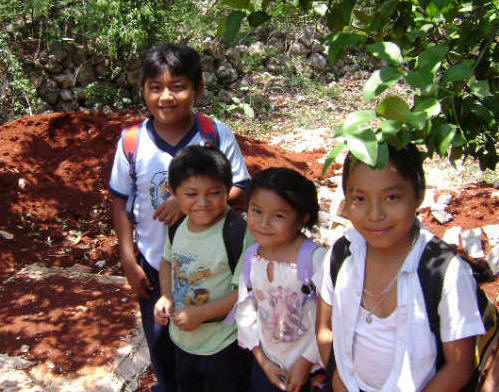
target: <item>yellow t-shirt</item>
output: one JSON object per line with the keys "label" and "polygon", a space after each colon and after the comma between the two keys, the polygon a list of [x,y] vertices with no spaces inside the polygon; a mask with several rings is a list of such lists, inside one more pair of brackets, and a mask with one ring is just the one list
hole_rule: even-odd
{"label": "yellow t-shirt", "polygon": [[[172,269],[172,296],[177,310],[190,305],[199,305],[216,300],[230,293],[237,287],[241,269],[241,262],[244,250],[255,242],[251,234],[246,230],[243,243],[243,250],[238,264],[233,275],[230,268],[223,238],[223,226],[226,218],[221,220],[203,232],[192,232],[188,230],[187,223],[188,217],[177,228],[172,246],[168,238],[166,239],[164,255],[165,259],[171,262]],[[237,328],[235,324],[228,326],[219,321],[205,322],[193,331],[181,331],[174,324],[170,322],[170,333],[172,340],[178,347],[187,352],[199,355],[209,355],[219,352],[236,340],[237,336]]]}

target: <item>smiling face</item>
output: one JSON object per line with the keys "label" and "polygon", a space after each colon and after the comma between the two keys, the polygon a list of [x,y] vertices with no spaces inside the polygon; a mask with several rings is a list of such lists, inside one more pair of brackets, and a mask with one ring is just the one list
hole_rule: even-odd
{"label": "smiling face", "polygon": [[147,78],[144,83],[143,90],[146,103],[150,112],[154,118],[154,124],[158,133],[171,130],[180,131],[188,131],[192,125],[192,109],[203,88],[202,84],[196,89],[193,83],[186,75],[176,75],[166,68],[155,77]]}
{"label": "smiling face", "polygon": [[304,220],[290,204],[276,193],[272,191],[262,188],[258,188],[253,192],[249,201],[248,216],[248,228],[257,241],[263,249],[277,249],[285,247],[295,240],[304,224]]}
{"label": "smiling face", "polygon": [[409,249],[412,239],[412,229],[415,219],[416,211],[420,203],[416,196],[414,188],[410,181],[402,177],[391,162],[383,169],[373,169],[358,161],[349,175],[346,185],[346,207],[348,215],[354,226],[368,242],[368,249],[373,249],[386,255],[398,256]]}
{"label": "smiling face", "polygon": [[204,231],[219,221],[225,214],[225,210],[227,206],[228,191],[223,182],[207,176],[191,176],[184,180],[175,190],[174,195],[181,211],[189,217],[188,226],[191,231],[197,232]]}

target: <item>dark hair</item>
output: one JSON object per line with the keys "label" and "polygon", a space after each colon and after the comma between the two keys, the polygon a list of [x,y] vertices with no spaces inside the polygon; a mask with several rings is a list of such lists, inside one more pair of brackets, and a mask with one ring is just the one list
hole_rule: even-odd
{"label": "dark hair", "polygon": [[248,198],[249,200],[256,189],[266,189],[274,192],[289,203],[298,213],[301,217],[309,213],[309,221],[304,225],[310,228],[314,226],[318,221],[319,206],[316,187],[313,182],[309,180],[296,171],[292,169],[281,167],[273,167],[257,172],[253,177],[249,184],[247,191]]}
{"label": "dark hair", "polygon": [[[389,156],[389,161],[392,163],[403,178],[411,182],[413,186],[417,200],[422,200],[424,196],[425,186],[425,177],[423,167],[423,161],[421,153],[413,143],[409,143],[408,145],[400,149],[397,149],[390,145],[388,146]],[[353,156],[350,151],[344,161],[342,179],[342,186],[345,197],[347,193],[347,181],[354,164]]]}
{"label": "dark hair", "polygon": [[232,174],[230,162],[227,158],[218,148],[201,146],[197,145],[192,145],[181,150],[170,163],[168,178],[169,184],[174,192],[185,180],[193,176],[200,176],[212,178],[221,181],[226,187],[228,192],[232,185]]}
{"label": "dark hair", "polygon": [[147,79],[156,77],[166,69],[170,70],[174,75],[186,75],[192,82],[195,89],[197,89],[201,83],[202,79],[202,70],[200,56],[195,50],[188,46],[184,45],[177,45],[169,43],[165,43],[151,48],[146,52],[140,69],[139,78],[140,87],[143,87]]}

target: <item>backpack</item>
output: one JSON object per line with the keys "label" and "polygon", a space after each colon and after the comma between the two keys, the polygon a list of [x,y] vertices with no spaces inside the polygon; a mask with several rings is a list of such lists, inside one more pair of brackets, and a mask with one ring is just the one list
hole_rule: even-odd
{"label": "backpack", "polygon": [[[316,289],[311,279],[314,272],[313,263],[313,252],[320,245],[308,239],[305,239],[300,248],[297,261],[297,272],[298,278],[302,283],[301,291],[305,296],[303,304],[309,299],[313,297],[316,298]],[[255,244],[248,248],[245,254],[242,269],[242,276],[245,284],[249,291],[252,291],[251,274],[251,270],[255,255],[259,247],[259,244]]]}
{"label": "backpack", "polygon": [[[228,258],[228,262],[232,273],[234,273],[236,267],[240,256],[242,252],[243,244],[247,225],[245,220],[241,217],[233,210],[229,208],[223,227],[223,239]],[[173,225],[168,227],[168,234],[170,243],[173,243],[173,238],[178,227],[183,220],[183,219]]]}
{"label": "backpack", "polygon": [[[127,215],[132,225],[137,223],[133,210],[137,194],[137,179],[135,166],[138,141],[138,134],[141,124],[139,123],[124,129],[122,139],[125,156],[129,163],[129,174],[132,181],[130,194],[128,196],[126,206]],[[215,122],[205,115],[200,114],[196,114],[199,125],[200,132],[204,140],[205,145],[210,146],[219,147],[220,141],[218,131]]]}
{"label": "backpack", "polygon": [[[417,272],[422,289],[431,331],[435,336],[437,347],[436,367],[437,371],[444,365],[445,360],[442,343],[440,337],[440,317],[438,313],[438,308],[441,297],[445,272],[451,260],[457,253],[453,248],[438,238],[434,236],[426,245],[420,260]],[[495,306],[479,286],[480,281],[477,281],[477,300],[479,309],[485,329],[485,334],[477,337],[475,345],[475,368],[472,380],[460,391],[467,392],[476,391],[483,381],[483,371],[489,357],[498,341],[499,333],[499,314]],[[349,246],[350,242],[343,235],[333,246],[330,261],[330,273],[333,284],[335,286],[338,273],[344,260],[350,255]],[[328,380],[330,380],[335,367],[334,352],[332,348],[327,367]],[[460,257],[473,267],[473,265],[468,259]]]}

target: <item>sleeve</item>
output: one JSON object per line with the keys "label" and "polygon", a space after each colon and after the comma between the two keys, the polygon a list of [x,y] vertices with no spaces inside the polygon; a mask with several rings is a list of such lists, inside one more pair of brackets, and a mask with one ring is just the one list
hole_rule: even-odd
{"label": "sleeve", "polygon": [[243,155],[233,132],[224,123],[216,122],[220,138],[220,149],[227,157],[231,164],[233,178],[233,182],[236,186],[245,187],[245,185],[250,178],[244,159]]}
{"label": "sleeve", "polygon": [[113,165],[109,182],[109,189],[111,193],[119,197],[126,199],[130,193],[131,183],[131,179],[129,173],[129,163],[125,156],[123,148],[123,132],[117,143],[115,155]]}
{"label": "sleeve", "polygon": [[237,326],[238,336],[238,342],[241,347],[251,350],[259,344],[257,314],[256,299],[252,296],[248,296],[248,289],[242,276],[240,276],[238,292],[238,304],[235,317]]}
{"label": "sleeve", "polygon": [[321,298],[329,305],[333,306],[334,293],[334,289],[331,278],[330,273],[330,261],[332,246],[331,247],[324,256],[322,264],[322,271],[319,282],[315,283],[318,288],[318,292]]}
{"label": "sleeve", "polygon": [[485,332],[480,313],[478,307],[476,293],[476,282],[472,275],[471,267],[456,256],[449,264],[444,279],[442,293],[442,298],[439,305],[439,311],[441,322],[441,338],[443,342],[448,342],[472,336],[484,334]]}
{"label": "sleeve", "polygon": [[327,255],[327,251],[324,247],[320,246],[314,250],[313,256],[312,254],[313,260],[313,270],[314,272],[312,277],[312,281],[317,289],[319,290],[322,279],[324,267],[323,265],[324,263],[326,253]]}
{"label": "sleeve", "polygon": [[235,287],[237,287],[239,283],[239,279],[241,274],[243,259],[244,261],[244,256],[245,250],[255,243],[256,242],[254,238],[247,228],[246,229],[245,235],[243,241],[243,246],[241,254],[234,272],[231,284]]}

